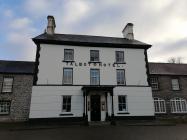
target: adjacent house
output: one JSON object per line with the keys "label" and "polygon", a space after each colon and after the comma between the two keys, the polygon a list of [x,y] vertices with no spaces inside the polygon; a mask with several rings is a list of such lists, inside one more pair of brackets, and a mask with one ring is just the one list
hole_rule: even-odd
{"label": "adjacent house", "polygon": [[176,117],[180,117],[178,116],[186,117],[187,115],[187,64],[181,64],[161,63],[149,63],[150,73],[150,81],[152,88],[153,95],[155,107],[155,115],[161,117],[171,117],[169,118]]}
{"label": "adjacent house", "polygon": [[98,36],[78,35],[66,34],[59,34],[55,33],[55,20],[53,16],[48,16],[48,24],[46,30],[46,32],[32,39],[37,46],[36,61],[34,79],[34,84],[32,88],[32,94],[29,119],[46,119],[50,118],[67,119],[83,119],[87,121],[103,121],[115,119],[138,118],[154,118],[154,108],[151,88],[149,84],[148,76],[149,72],[148,68],[147,51],[151,46],[151,45],[135,40],[133,32],[133,23],[128,23],[122,32],[124,37],[122,38]]}
{"label": "adjacent house", "polygon": [[32,88],[33,80],[34,66],[34,62],[14,61],[8,61],[0,60],[0,122],[5,121],[24,121],[28,120],[29,116],[30,103],[31,97]]}

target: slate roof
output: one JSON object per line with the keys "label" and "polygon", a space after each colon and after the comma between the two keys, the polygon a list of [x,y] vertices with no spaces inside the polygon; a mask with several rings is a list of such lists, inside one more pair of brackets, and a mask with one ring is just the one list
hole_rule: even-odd
{"label": "slate roof", "polygon": [[25,74],[33,74],[34,72],[34,62],[18,61],[12,61],[0,60],[0,73],[15,73],[20,74],[18,73]]}
{"label": "slate roof", "polygon": [[39,43],[57,44],[70,44],[74,43],[74,45],[92,45],[90,46],[95,45],[95,46],[100,45],[114,47],[128,47],[126,46],[133,47],[146,48],[150,48],[151,46],[151,45],[141,42],[137,40],[129,40],[125,38],[110,37],[98,36],[81,35],[63,34],[58,34],[50,35],[45,33],[33,38],[33,40],[36,44]]}
{"label": "slate roof", "polygon": [[154,74],[165,75],[187,75],[187,64],[181,64],[165,63],[149,63],[149,68],[150,74]]}

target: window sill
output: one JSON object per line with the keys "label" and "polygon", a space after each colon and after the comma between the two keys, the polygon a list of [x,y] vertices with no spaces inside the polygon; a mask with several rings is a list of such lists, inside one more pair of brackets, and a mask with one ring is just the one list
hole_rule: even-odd
{"label": "window sill", "polygon": [[76,62],[73,60],[64,60],[61,62]]}
{"label": "window sill", "polygon": [[63,113],[59,114],[59,116],[73,116],[73,114],[71,113]]}
{"label": "window sill", "polygon": [[5,116],[9,115],[9,113],[0,113],[0,116]]}
{"label": "window sill", "polygon": [[69,86],[74,85],[72,84],[64,84],[62,85]]}
{"label": "window sill", "polygon": [[155,114],[166,114],[166,112],[155,112]]}
{"label": "window sill", "polygon": [[116,114],[131,114],[128,112],[119,112]]}
{"label": "window sill", "polygon": [[1,92],[2,94],[13,93],[12,91],[10,92],[2,92],[4,91]]}
{"label": "window sill", "polygon": [[101,63],[103,62],[97,61],[90,61],[87,63]]}
{"label": "window sill", "polygon": [[126,64],[126,62],[114,62],[114,64]]}

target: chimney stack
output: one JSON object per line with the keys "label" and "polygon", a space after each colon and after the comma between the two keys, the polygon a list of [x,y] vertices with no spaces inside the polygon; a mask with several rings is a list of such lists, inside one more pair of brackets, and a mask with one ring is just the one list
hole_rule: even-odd
{"label": "chimney stack", "polygon": [[48,23],[46,31],[47,34],[52,35],[55,33],[55,26],[56,28],[55,20],[53,16],[50,15],[47,17]]}
{"label": "chimney stack", "polygon": [[123,30],[124,31],[122,31],[124,38],[131,40],[135,39],[134,38],[133,29],[133,24],[131,23],[127,23],[127,24]]}

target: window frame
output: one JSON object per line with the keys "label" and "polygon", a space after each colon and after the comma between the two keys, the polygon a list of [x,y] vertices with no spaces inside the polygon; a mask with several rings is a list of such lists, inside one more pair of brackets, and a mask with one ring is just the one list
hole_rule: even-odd
{"label": "window frame", "polygon": [[[99,50],[90,50],[90,62],[100,62],[100,54]],[[97,52],[98,54],[98,60],[94,60],[92,61],[91,59],[92,55],[91,57],[92,52]]]}
{"label": "window frame", "polygon": [[[74,60],[74,49],[64,49],[64,57],[64,61],[69,62],[75,61]],[[66,60],[66,56],[65,55],[66,55],[66,51],[72,51],[73,57],[72,55],[72,60]]]}
{"label": "window frame", "polygon": [[[90,85],[100,85],[100,69],[90,69]],[[91,73],[92,70],[97,70],[99,74],[98,73],[99,76],[98,81],[99,79],[98,84],[92,84],[91,80],[92,82],[92,74],[91,76],[92,71]]]}
{"label": "window frame", "polygon": [[[125,73],[125,69],[116,69],[116,79],[117,85],[122,85],[126,85],[126,80]],[[120,83],[118,84],[118,71],[123,71],[124,75],[123,76],[124,80],[123,78],[124,82],[125,83]]]}
{"label": "window frame", "polygon": [[[166,107],[166,102],[163,98],[155,97],[153,98],[154,104],[154,110],[155,114],[162,114],[166,113],[167,108]],[[160,111],[156,111],[156,106],[155,102],[159,103],[158,104],[157,108],[158,107],[157,109]],[[163,105],[163,106],[162,107],[162,105]],[[165,111],[162,111],[163,110]]]}
{"label": "window frame", "polygon": [[[72,112],[72,96],[70,95],[63,95],[61,96],[62,98],[61,104],[62,102],[61,107],[61,113],[64,114],[68,114]],[[64,97],[70,98],[70,103],[66,102],[65,107],[66,105],[66,109],[62,108],[64,107]],[[70,111],[67,111],[67,106],[70,105]],[[66,99],[67,101],[69,100],[67,99]]]}
{"label": "window frame", "polygon": [[[13,92],[14,78],[13,76],[4,76],[3,79],[1,91],[3,93],[12,93]],[[12,80],[12,84],[8,86],[11,86],[11,91],[4,91],[4,85],[5,87],[4,82],[6,78],[11,78]],[[7,86],[7,85],[6,84],[6,86]]]}
{"label": "window frame", "polygon": [[[118,112],[121,113],[128,113],[128,108],[127,95],[118,95]],[[119,101],[120,96],[121,97],[125,97],[125,103],[122,102],[121,104]],[[122,106],[125,104],[126,109],[124,110],[120,110],[119,105],[123,105]]]}
{"label": "window frame", "polygon": [[[150,82],[152,90],[155,91],[159,90],[159,82],[158,77],[154,76],[153,76],[151,77],[150,78]],[[157,79],[155,80],[158,81],[153,83],[151,79],[154,79],[152,78]],[[153,88],[153,84],[158,86],[156,87],[158,88]]]}
{"label": "window frame", "polygon": [[[175,77],[176,78],[171,78],[171,87],[172,91],[180,91],[181,89],[180,85],[179,78]],[[178,84],[178,89],[174,89],[174,87],[172,87],[177,85],[173,85],[172,79],[173,80],[177,80]]]}
{"label": "window frame", "polygon": [[[65,67],[67,68],[63,68],[63,84],[66,85],[73,85],[73,68],[69,68]],[[71,83],[65,83],[64,76],[65,78],[64,74],[65,76],[65,69],[67,69],[71,70],[71,76],[72,74]]]}
{"label": "window frame", "polygon": [[[118,63],[125,63],[124,52],[125,51],[115,51],[115,62]],[[117,53],[123,53],[123,61],[117,61]]]}
{"label": "window frame", "polygon": [[[0,106],[1,106],[1,104],[3,102],[9,103],[9,106],[7,107],[8,108],[8,112],[1,112],[1,109],[0,109],[0,115],[9,115],[10,114],[11,102],[10,100],[0,100]],[[0,107],[1,108],[1,107]]]}
{"label": "window frame", "polygon": [[[170,99],[170,103],[171,113],[187,113],[187,102],[185,98],[177,97]],[[185,111],[182,109],[183,107],[182,101],[183,102],[185,103]],[[180,106],[180,109],[182,111],[177,110],[179,109],[178,107]],[[178,106],[179,105],[177,108],[177,103],[177,102],[179,102]]]}

